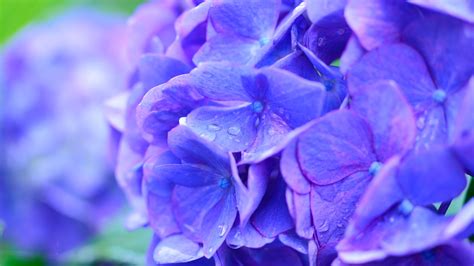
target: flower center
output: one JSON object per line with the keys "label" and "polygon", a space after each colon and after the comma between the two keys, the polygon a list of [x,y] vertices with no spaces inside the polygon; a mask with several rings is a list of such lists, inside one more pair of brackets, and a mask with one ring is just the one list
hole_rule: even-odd
{"label": "flower center", "polygon": [[373,162],[372,163],[369,168],[369,173],[373,176],[374,176],[379,172],[383,165],[381,162],[375,161]]}
{"label": "flower center", "polygon": [[398,210],[404,215],[409,215],[412,211],[414,207],[414,205],[408,200],[403,200],[398,207]]}
{"label": "flower center", "polygon": [[219,181],[219,187],[223,189],[225,189],[229,187],[230,186],[230,182],[228,178],[221,178]]}
{"label": "flower center", "polygon": [[441,104],[442,103],[445,101],[446,97],[446,92],[444,90],[438,89],[434,91],[432,95],[432,99],[436,102]]}
{"label": "flower center", "polygon": [[270,42],[270,39],[266,37],[264,37],[260,39],[259,42],[260,46],[262,46],[262,47],[266,45]]}
{"label": "flower center", "polygon": [[263,103],[259,101],[256,101],[252,103],[252,110],[257,113],[261,113],[263,111],[264,107]]}

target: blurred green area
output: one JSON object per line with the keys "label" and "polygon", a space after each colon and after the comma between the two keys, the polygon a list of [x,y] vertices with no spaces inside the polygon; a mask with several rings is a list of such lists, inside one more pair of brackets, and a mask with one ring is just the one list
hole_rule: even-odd
{"label": "blurred green area", "polygon": [[0,44],[2,44],[23,27],[28,24],[35,21],[39,21],[57,13],[70,8],[79,7],[89,7],[110,12],[117,12],[126,14],[130,14],[143,0],[0,0]]}

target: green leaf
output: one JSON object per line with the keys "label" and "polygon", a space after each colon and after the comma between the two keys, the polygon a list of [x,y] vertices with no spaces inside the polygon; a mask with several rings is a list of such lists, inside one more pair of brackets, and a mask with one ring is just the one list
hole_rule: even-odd
{"label": "green leaf", "polygon": [[126,215],[122,214],[113,218],[110,223],[105,226],[103,231],[98,234],[91,242],[79,248],[68,253],[65,258],[67,265],[89,265],[95,262],[112,262],[130,265],[145,265],[147,249],[152,237],[152,231],[148,228],[143,228],[131,231],[127,230],[124,225]]}

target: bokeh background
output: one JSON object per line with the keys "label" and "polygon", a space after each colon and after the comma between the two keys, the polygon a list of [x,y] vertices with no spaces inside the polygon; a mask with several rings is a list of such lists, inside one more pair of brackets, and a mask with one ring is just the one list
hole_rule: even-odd
{"label": "bokeh background", "polygon": [[[124,222],[129,212],[128,208],[124,204],[122,208],[114,214],[106,219],[97,234],[92,236],[82,245],[62,255],[63,261],[55,264],[66,265],[144,265],[144,257],[152,234],[147,229],[137,230],[131,232],[125,229]],[[138,0],[0,0],[0,53],[4,52],[6,44],[27,26],[44,21],[74,10],[96,10],[101,12],[121,15],[126,19],[142,1]],[[14,245],[3,239],[3,228],[0,222],[0,266],[33,265],[51,265],[45,254],[37,253],[26,253]],[[35,221],[31,221],[31,227],[36,226]]]}

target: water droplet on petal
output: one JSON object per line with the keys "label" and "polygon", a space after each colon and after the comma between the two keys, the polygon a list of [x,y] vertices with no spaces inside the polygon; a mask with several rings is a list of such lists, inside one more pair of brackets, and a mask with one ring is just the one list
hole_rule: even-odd
{"label": "water droplet on petal", "polygon": [[219,236],[222,237],[225,235],[227,228],[227,226],[225,225],[219,225],[218,228],[219,232]]}
{"label": "water droplet on petal", "polygon": [[233,136],[237,136],[241,131],[242,130],[238,127],[233,127],[235,126],[228,128],[227,132],[229,132],[227,133]]}
{"label": "water droplet on petal", "polygon": [[260,123],[260,118],[257,117],[255,121],[255,127],[258,127]]}
{"label": "water droplet on petal", "polygon": [[212,131],[217,131],[221,130],[221,127],[216,124],[210,124],[209,126],[208,124],[208,129]]}
{"label": "water droplet on petal", "polygon": [[326,220],[324,221],[318,226],[317,231],[321,233],[326,232],[329,230],[329,225],[327,221]]}
{"label": "water droplet on petal", "polygon": [[337,34],[342,35],[345,33],[345,29],[343,28],[341,28],[337,30]]}
{"label": "water droplet on petal", "polygon": [[398,209],[402,214],[406,216],[410,214],[412,211],[414,207],[414,205],[408,200],[404,200],[399,204]]}
{"label": "water droplet on petal", "polygon": [[201,133],[200,136],[202,138],[212,142],[213,141],[215,140],[216,136],[216,134],[212,132],[203,132],[205,133]]}
{"label": "water droplet on petal", "polygon": [[212,247],[208,249],[208,253],[213,253],[214,249]]}
{"label": "water droplet on petal", "polygon": [[417,128],[420,130],[422,130],[425,126],[425,122],[426,120],[425,116],[421,116],[417,119],[416,124]]}
{"label": "water droplet on petal", "polygon": [[339,222],[335,225],[339,228],[343,228],[344,226],[345,225],[341,222]]}
{"label": "water droplet on petal", "polygon": [[325,39],[324,37],[319,37],[317,40],[317,45],[321,47],[322,46],[324,45],[326,40]]}

